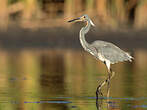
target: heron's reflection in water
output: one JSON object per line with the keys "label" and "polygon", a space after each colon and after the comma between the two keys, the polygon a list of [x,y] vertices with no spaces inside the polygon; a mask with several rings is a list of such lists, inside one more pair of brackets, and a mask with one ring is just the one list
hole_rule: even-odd
{"label": "heron's reflection in water", "polygon": [[97,110],[105,110],[103,109],[109,110],[111,109],[112,110],[114,109],[115,110],[120,108],[116,105],[116,103],[112,101],[112,100],[108,98],[107,97],[106,101],[104,97],[96,97],[96,106]]}
{"label": "heron's reflection in water", "polygon": [[97,110],[101,110],[102,109],[103,99],[101,98],[96,97],[96,104]]}

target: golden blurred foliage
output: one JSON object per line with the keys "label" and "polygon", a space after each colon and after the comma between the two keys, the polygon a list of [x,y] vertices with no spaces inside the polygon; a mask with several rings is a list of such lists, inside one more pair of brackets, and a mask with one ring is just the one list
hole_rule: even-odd
{"label": "golden blurred foliage", "polygon": [[25,9],[23,11],[23,16],[22,14],[24,20],[25,18],[27,20],[33,18],[36,14],[38,10],[38,4],[36,0],[25,0],[24,4],[25,8],[24,6]]}
{"label": "golden blurred foliage", "polygon": [[142,0],[137,7],[136,10],[135,15],[136,13],[135,20],[134,24],[136,28],[140,28],[145,27],[143,28],[147,27],[147,15],[145,11],[146,11],[147,7],[147,0]]}
{"label": "golden blurred foliage", "polygon": [[[7,2],[9,1],[6,0],[1,0],[0,3],[0,29],[6,29],[8,24],[8,16],[9,18],[8,11]],[[4,21],[5,21],[5,22],[4,23]]]}
{"label": "golden blurred foliage", "polygon": [[[111,26],[109,27],[116,28],[130,25],[136,29],[143,29],[147,27],[147,15],[145,11],[147,7],[147,1],[145,0],[84,0],[33,0],[1,0],[0,3],[0,17],[1,21],[0,23],[0,27],[6,28],[8,24],[8,20],[10,24],[12,20],[13,22],[22,21],[20,22],[19,22],[22,26],[27,24],[28,22],[28,27],[35,24],[36,28],[37,26],[39,27],[44,25],[53,27],[54,26],[61,26],[66,19],[73,17],[80,16],[83,14],[87,14],[94,19],[95,17],[95,22],[100,24],[100,26],[106,27]],[[55,23],[52,22],[55,21]]]}

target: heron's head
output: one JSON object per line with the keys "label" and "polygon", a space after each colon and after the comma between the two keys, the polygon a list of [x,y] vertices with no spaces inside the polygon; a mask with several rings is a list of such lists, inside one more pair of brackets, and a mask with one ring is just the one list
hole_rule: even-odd
{"label": "heron's head", "polygon": [[69,22],[84,21],[85,21],[89,22],[92,26],[95,26],[91,19],[87,16],[89,15],[86,15],[86,14],[82,16],[68,21]]}

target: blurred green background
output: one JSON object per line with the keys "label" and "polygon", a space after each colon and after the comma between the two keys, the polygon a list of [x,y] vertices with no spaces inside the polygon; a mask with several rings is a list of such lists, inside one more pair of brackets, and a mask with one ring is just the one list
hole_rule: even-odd
{"label": "blurred green background", "polygon": [[[73,110],[71,109],[80,110],[89,110],[96,109],[95,93],[97,85],[107,77],[107,70],[104,64],[94,58],[81,47],[78,36],[80,28],[85,24],[83,23],[67,23],[68,20],[78,17],[84,14],[88,14],[96,26],[91,28],[90,32],[86,36],[86,40],[89,42],[99,39],[111,42],[115,44],[124,50],[129,52],[134,57],[134,61],[132,63],[128,62],[120,63],[113,65],[112,69],[116,72],[116,76],[111,80],[111,90],[110,94],[111,98],[110,104],[105,98],[104,101],[103,108],[104,110],[108,109],[107,104],[111,105],[109,109],[114,110],[143,110],[147,108],[147,15],[146,11],[147,7],[147,0],[0,0],[0,109],[3,110]],[[106,96],[106,87],[104,87],[102,91]]]}

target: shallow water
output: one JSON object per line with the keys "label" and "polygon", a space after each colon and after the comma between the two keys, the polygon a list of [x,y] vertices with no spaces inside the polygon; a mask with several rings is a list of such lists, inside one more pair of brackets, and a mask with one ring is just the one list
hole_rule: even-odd
{"label": "shallow water", "polygon": [[[80,50],[74,50],[68,49],[64,50],[62,49],[50,50],[44,49],[40,50],[28,49],[13,51],[7,51],[1,49],[0,52],[1,59],[0,64],[0,109],[5,110],[17,110],[15,109],[24,110],[72,110],[70,109],[79,110],[96,110],[96,99],[95,95],[96,87],[105,79],[107,75],[107,71],[105,65],[100,62],[95,60],[92,56],[87,53]],[[102,90],[104,97],[100,97],[99,102],[100,102],[102,98],[101,109],[103,110],[107,109],[118,110],[142,110],[147,109],[147,50],[136,50],[133,55],[135,59],[135,61],[131,63],[128,62],[120,63],[113,65],[112,68],[116,73],[115,77],[111,81],[111,87],[109,101],[106,97],[106,86],[104,86]]]}

